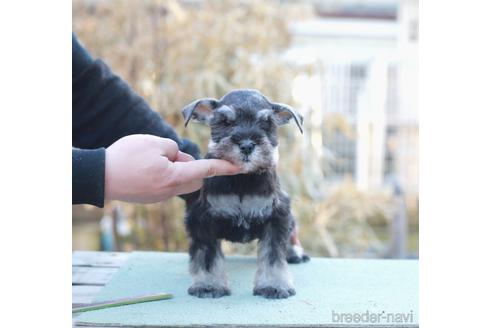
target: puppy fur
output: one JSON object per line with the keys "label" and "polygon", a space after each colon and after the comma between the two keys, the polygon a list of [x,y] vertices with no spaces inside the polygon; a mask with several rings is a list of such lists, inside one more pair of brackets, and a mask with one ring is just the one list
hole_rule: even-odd
{"label": "puppy fur", "polygon": [[287,263],[300,263],[308,260],[297,237],[296,221],[291,213],[290,200],[287,194],[281,189],[276,172],[278,157],[277,127],[294,119],[302,133],[302,117],[287,105],[271,102],[257,90],[234,90],[219,100],[207,98],[195,101],[182,110],[187,125],[191,118],[211,126],[211,136],[206,157],[224,159],[242,167],[245,173],[232,176],[218,176],[205,179],[202,189],[185,197],[187,205],[185,221],[188,234],[190,238],[190,270],[193,280],[192,286],[188,290],[189,294],[199,297],[220,297],[231,294],[223,264],[224,256],[221,250],[220,240],[245,243],[258,239],[258,267],[254,283],[253,293],[268,298],[285,298],[295,294],[295,289],[289,273]]}

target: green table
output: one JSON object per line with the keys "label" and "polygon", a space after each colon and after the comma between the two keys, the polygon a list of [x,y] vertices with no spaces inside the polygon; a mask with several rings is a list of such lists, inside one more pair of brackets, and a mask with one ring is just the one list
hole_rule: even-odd
{"label": "green table", "polygon": [[311,262],[303,265],[290,265],[298,295],[285,300],[268,300],[251,295],[256,259],[249,257],[227,257],[226,264],[232,290],[232,296],[218,299],[199,299],[187,295],[186,290],[192,280],[187,272],[188,255],[183,253],[136,252],[130,253],[73,252],[73,304],[81,305],[93,302],[158,292],[171,292],[175,297],[171,300],[153,302],[88,312],[74,317],[74,326],[118,327],[134,327],[143,325],[158,327],[192,326],[197,327],[228,326],[256,327],[260,326],[275,327],[305,327],[309,326],[330,327],[418,327],[418,260],[381,260],[313,258]]}

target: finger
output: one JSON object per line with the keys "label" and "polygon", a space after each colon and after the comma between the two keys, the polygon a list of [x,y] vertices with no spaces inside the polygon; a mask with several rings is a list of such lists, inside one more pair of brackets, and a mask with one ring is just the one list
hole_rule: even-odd
{"label": "finger", "polygon": [[177,143],[173,140],[172,139],[156,137],[156,144],[159,149],[160,149],[161,155],[166,157],[170,160],[174,162],[176,159],[178,155],[179,149]]}
{"label": "finger", "polygon": [[187,162],[192,161],[194,160],[193,156],[190,155],[186,153],[179,151],[178,152],[177,156],[175,160],[177,162]]}
{"label": "finger", "polygon": [[216,159],[203,159],[199,160],[185,162],[177,162],[173,163],[174,168],[176,176],[182,181],[185,182],[193,180],[201,179],[214,176],[227,175],[233,175],[237,174],[241,172],[241,168],[230,163],[224,160]]}
{"label": "finger", "polygon": [[185,184],[178,186],[174,191],[174,195],[179,195],[188,194],[198,190],[202,187],[203,183],[203,182],[202,178],[198,180],[193,180]]}

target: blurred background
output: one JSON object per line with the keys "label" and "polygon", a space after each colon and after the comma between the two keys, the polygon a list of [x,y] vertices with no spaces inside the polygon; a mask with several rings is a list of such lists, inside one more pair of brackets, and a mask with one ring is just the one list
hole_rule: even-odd
{"label": "blurred background", "polygon": [[[202,97],[220,97],[235,88],[256,88],[273,100],[291,104],[305,117],[304,135],[291,125],[280,128],[280,155],[279,172],[283,188],[291,195],[293,210],[301,224],[300,237],[308,253],[313,256],[345,257],[418,258],[418,93],[418,0],[231,1],[183,0],[73,0],[73,30],[93,56],[101,58],[148,101],[181,135],[199,144],[205,153],[209,134],[208,127],[192,124],[185,131],[180,111],[185,104]],[[177,198],[159,204],[137,205],[115,202],[107,203],[104,209],[87,206],[72,206],[73,250],[105,250],[121,251],[142,250],[187,251],[188,243],[184,229],[184,201]],[[256,244],[241,245],[223,242],[225,254],[255,254]]]}

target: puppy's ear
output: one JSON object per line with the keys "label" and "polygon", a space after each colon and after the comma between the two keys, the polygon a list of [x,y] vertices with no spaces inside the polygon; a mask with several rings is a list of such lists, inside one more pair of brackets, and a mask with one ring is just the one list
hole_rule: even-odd
{"label": "puppy's ear", "polygon": [[218,107],[219,103],[216,99],[210,98],[205,98],[203,99],[197,100],[189,104],[182,109],[182,114],[185,120],[185,128],[188,124],[191,118],[203,123],[208,125],[213,115],[213,110]]}
{"label": "puppy's ear", "polygon": [[303,132],[302,126],[303,122],[303,118],[295,109],[288,105],[280,103],[272,103],[273,115],[276,120],[278,125],[286,124],[293,118],[299,129],[302,134]]}

